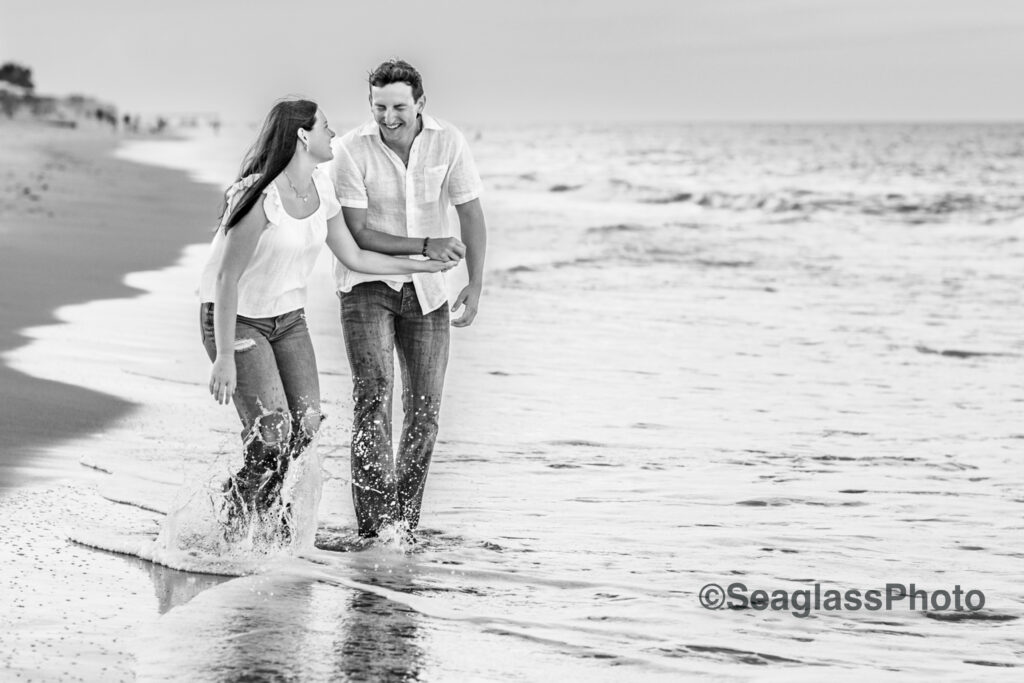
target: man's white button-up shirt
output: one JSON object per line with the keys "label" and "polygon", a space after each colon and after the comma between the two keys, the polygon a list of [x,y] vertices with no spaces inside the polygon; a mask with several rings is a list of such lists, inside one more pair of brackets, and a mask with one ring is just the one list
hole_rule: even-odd
{"label": "man's white button-up shirt", "polygon": [[[422,130],[413,141],[407,168],[399,156],[382,142],[377,122],[371,122],[349,132],[333,143],[335,155],[331,171],[342,207],[367,209],[366,228],[404,237],[452,237],[451,219],[452,207],[472,201],[482,195],[482,184],[464,136],[452,125],[424,114]],[[448,301],[445,273],[419,273],[411,275],[373,275],[352,271],[336,260],[334,270],[337,291],[348,292],[357,284],[370,281],[382,281],[399,291],[405,282],[413,281],[423,314],[430,313]]]}

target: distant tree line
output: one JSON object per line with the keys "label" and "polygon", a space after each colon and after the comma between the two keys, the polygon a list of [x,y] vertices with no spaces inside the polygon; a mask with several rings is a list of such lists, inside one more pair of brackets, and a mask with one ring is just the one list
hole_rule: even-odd
{"label": "distant tree line", "polygon": [[[19,63],[8,61],[0,65],[0,113],[9,118],[29,117],[54,125],[73,128],[77,126],[79,121],[94,121],[109,125],[115,130],[122,121],[126,129],[138,131],[140,119],[127,116],[119,117],[117,106],[91,96],[76,94],[63,96],[43,95],[36,94],[31,69]],[[167,125],[162,119],[158,123],[158,132]]]}
{"label": "distant tree line", "polygon": [[6,62],[0,66],[0,80],[26,89],[31,92],[34,88],[31,69],[14,62]]}
{"label": "distant tree line", "polygon": [[69,128],[76,125],[75,118],[94,118],[109,123],[116,120],[116,109],[91,97],[76,95],[62,97],[41,95],[36,94],[31,69],[19,63],[8,61],[0,65],[0,112],[9,118],[26,115],[58,124],[67,124]]}

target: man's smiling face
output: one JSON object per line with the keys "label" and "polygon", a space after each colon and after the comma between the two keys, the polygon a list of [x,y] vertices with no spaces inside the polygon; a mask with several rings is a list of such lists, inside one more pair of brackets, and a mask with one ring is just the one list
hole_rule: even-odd
{"label": "man's smiling face", "polygon": [[411,143],[418,131],[417,117],[422,112],[426,97],[422,95],[419,101],[414,100],[411,86],[403,82],[396,82],[380,87],[370,86],[370,102],[371,110],[385,140],[397,144]]}

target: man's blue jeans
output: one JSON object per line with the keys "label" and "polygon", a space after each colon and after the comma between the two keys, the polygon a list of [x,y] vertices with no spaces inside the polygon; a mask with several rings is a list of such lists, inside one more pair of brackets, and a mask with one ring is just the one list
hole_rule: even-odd
{"label": "man's blue jeans", "polygon": [[[399,292],[382,282],[369,282],[355,285],[349,293],[339,293],[345,343],[353,379],[354,418],[351,451],[353,497],[359,532],[362,536],[374,536],[383,524],[393,521],[406,521],[411,529],[418,524],[427,474],[437,434],[442,392],[449,351],[449,313],[447,305],[425,315],[421,311],[413,284],[407,282]],[[392,453],[392,401],[394,385],[394,359],[396,350],[402,375],[404,422],[397,454]]]}

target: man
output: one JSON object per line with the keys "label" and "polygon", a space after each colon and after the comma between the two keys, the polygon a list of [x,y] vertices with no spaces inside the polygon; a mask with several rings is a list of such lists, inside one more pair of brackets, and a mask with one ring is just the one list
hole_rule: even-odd
{"label": "man", "polygon": [[[451,261],[465,257],[470,280],[451,305],[451,313],[464,306],[460,317],[450,323],[446,277],[441,273],[386,277],[353,272],[336,262],[335,271],[346,347],[353,379],[354,421],[351,447],[353,496],[360,536],[373,538],[386,523],[403,523],[410,533],[418,524],[426,477],[437,434],[442,392],[448,357],[450,326],[468,327],[477,314],[483,281],[486,228],[480,201],[481,182],[465,139],[455,127],[423,114],[426,101],[419,72],[403,60],[389,60],[369,74],[371,112],[375,121],[351,131],[335,143],[335,181],[345,220],[360,247],[393,255],[411,255]],[[396,455],[392,455],[391,422],[395,351],[402,372],[404,424]],[[455,205],[463,240],[450,236],[449,206]]]}

